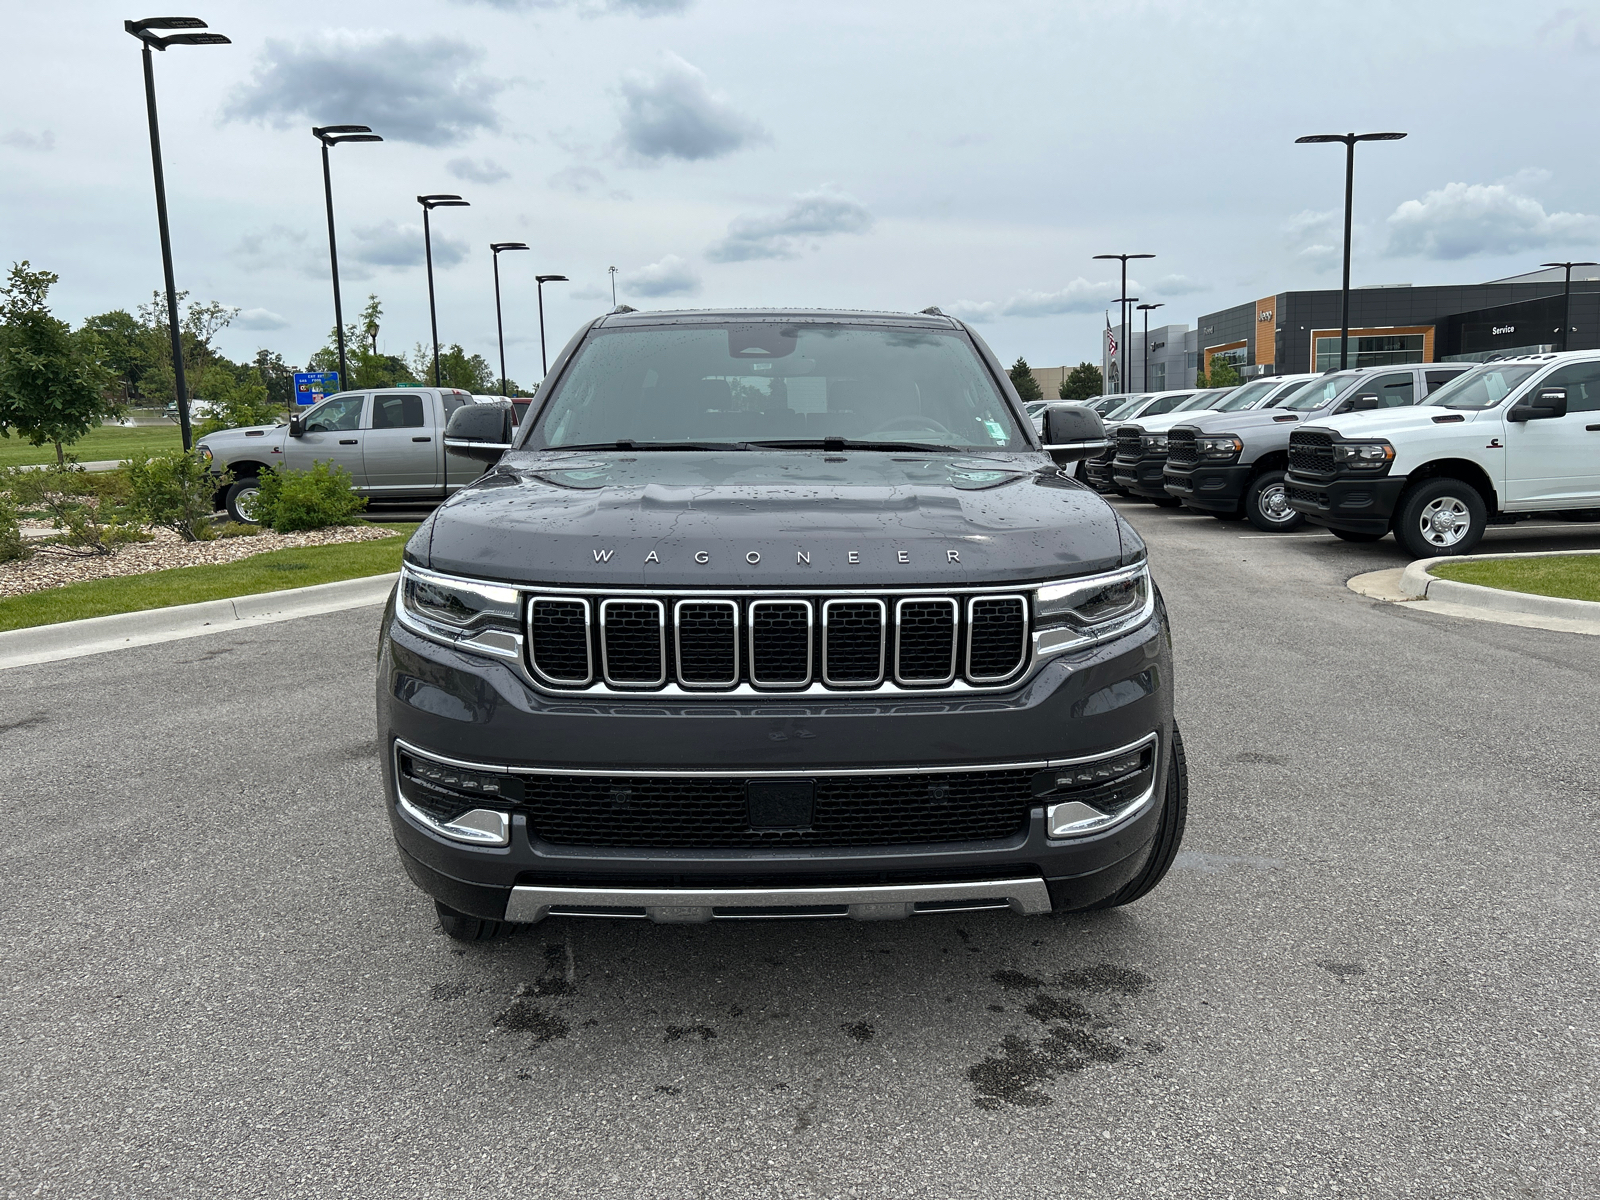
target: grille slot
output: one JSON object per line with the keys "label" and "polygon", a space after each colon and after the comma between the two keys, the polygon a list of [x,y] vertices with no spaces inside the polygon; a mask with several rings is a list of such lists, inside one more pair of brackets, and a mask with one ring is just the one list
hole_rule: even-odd
{"label": "grille slot", "polygon": [[590,606],[586,600],[540,599],[533,600],[529,607],[529,641],[532,664],[536,672],[549,683],[566,686],[581,686],[589,683],[593,675],[590,623]]}
{"label": "grille slot", "polygon": [[1335,472],[1331,433],[1309,430],[1298,430],[1291,434],[1289,452],[1289,466],[1291,470],[1327,475]]}
{"label": "grille slot", "polygon": [[807,601],[760,600],[749,603],[750,678],[753,685],[772,687],[802,687],[810,683],[812,670],[812,606]]}
{"label": "grille slot", "polygon": [[739,683],[739,606],[734,600],[704,600],[678,601],[674,611],[674,630],[678,681],[686,686],[705,687],[730,687]]}
{"label": "grille slot", "polygon": [[996,682],[1009,677],[1022,667],[1027,657],[1027,639],[1026,600],[1020,596],[974,598],[969,601],[966,674],[970,681],[978,683]]}
{"label": "grille slot", "polygon": [[1139,429],[1123,427],[1118,430],[1115,442],[1115,459],[1125,461],[1137,461],[1141,455],[1142,433]]}
{"label": "grille slot", "polygon": [[872,686],[883,680],[886,636],[886,606],[882,600],[830,600],[823,603],[823,677],[826,683],[850,686]]}
{"label": "grille slot", "polygon": [[957,604],[954,599],[934,598],[930,599],[905,599],[898,602],[896,608],[896,678],[898,682],[921,685],[936,685],[950,682],[955,678],[957,653]]}
{"label": "grille slot", "polygon": [[607,599],[600,604],[602,663],[606,681],[615,686],[629,688],[660,686],[666,682],[665,613],[662,601],[647,599]]}
{"label": "grille slot", "polygon": [[1172,429],[1168,435],[1168,462],[1180,464],[1193,464],[1199,461],[1195,430],[1183,429]]}

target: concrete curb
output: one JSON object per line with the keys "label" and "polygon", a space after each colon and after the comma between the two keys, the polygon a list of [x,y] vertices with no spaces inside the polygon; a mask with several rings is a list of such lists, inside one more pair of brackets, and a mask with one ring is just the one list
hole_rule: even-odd
{"label": "concrete curb", "polygon": [[0,632],[0,670],[120,650],[384,603],[398,578],[398,572],[326,584]]}
{"label": "concrete curb", "polygon": [[1430,573],[1435,566],[1466,561],[1508,560],[1592,554],[1596,551],[1553,551],[1484,555],[1439,557],[1416,560],[1404,568],[1398,589],[1408,598],[1434,600],[1507,612],[1515,612],[1569,620],[1600,621],[1600,602],[1596,602],[1511,591],[1437,578]]}

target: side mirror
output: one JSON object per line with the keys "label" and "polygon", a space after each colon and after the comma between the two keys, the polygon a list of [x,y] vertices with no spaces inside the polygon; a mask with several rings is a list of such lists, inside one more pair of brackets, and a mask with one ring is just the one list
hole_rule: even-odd
{"label": "side mirror", "polygon": [[512,448],[515,420],[512,405],[506,399],[487,402],[464,404],[451,416],[445,430],[444,443],[447,452],[491,465],[497,462],[506,451]]}
{"label": "side mirror", "polygon": [[1543,388],[1533,398],[1526,398],[1513,406],[1506,416],[1507,421],[1517,422],[1564,417],[1567,413],[1567,393],[1565,388]]}
{"label": "side mirror", "polygon": [[1093,457],[1109,448],[1111,444],[1100,415],[1088,408],[1077,404],[1064,403],[1052,405],[1045,409],[1043,415],[1043,447],[1058,465],[1063,466]]}
{"label": "side mirror", "polygon": [[288,433],[291,438],[299,438],[303,436],[305,431],[304,416],[298,413],[290,414],[288,425]]}
{"label": "side mirror", "polygon": [[1377,409],[1382,406],[1381,398],[1376,393],[1365,393],[1355,396],[1348,407],[1348,411],[1356,411]]}

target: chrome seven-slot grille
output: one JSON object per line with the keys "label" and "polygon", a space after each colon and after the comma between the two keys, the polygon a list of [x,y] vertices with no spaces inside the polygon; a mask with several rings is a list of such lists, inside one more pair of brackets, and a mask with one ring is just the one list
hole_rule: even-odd
{"label": "chrome seven-slot grille", "polygon": [[1296,430],[1290,436],[1289,463],[1290,469],[1321,475],[1333,474],[1335,468],[1332,445],[1332,435],[1326,432],[1314,430]]}
{"label": "chrome seven-slot grille", "polygon": [[1002,684],[1017,676],[1029,661],[1029,601],[1022,595],[748,598],[535,595],[527,609],[529,659],[535,677],[548,687],[577,690],[601,683],[611,688],[644,691],[672,686],[711,691],[743,686],[776,691],[803,689],[816,683],[843,690],[879,687],[889,680],[904,687],[940,687],[961,680],[981,687]]}
{"label": "chrome seven-slot grille", "polygon": [[1178,464],[1192,464],[1198,462],[1198,455],[1195,430],[1189,429],[1181,429],[1175,428],[1168,433],[1168,462]]}

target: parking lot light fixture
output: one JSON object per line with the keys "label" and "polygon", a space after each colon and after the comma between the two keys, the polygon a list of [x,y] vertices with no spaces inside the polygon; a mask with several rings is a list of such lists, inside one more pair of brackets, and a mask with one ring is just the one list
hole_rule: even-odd
{"label": "parking lot light fixture", "polygon": [[425,256],[430,308],[430,325],[432,338],[434,387],[442,387],[441,379],[437,325],[435,291],[431,253],[430,213],[435,207],[470,206],[469,202],[454,194],[429,194],[416,197],[423,210],[425,245]]}
{"label": "parking lot light fixture", "polygon": [[1143,348],[1143,374],[1142,379],[1145,390],[1150,390],[1149,385],[1149,314],[1151,310],[1164,306],[1164,303],[1142,303],[1137,306],[1137,309],[1144,312]]}
{"label": "parking lot light fixture", "polygon": [[324,180],[332,281],[335,312],[335,323],[340,389],[349,389],[351,383],[347,370],[345,337],[338,270],[329,153],[329,147],[345,142],[380,142],[384,139],[363,125],[336,125],[312,128],[312,133],[320,141]]}
{"label": "parking lot light fixture", "polygon": [[[1344,207],[1343,275],[1341,297],[1340,370],[1348,368],[1349,303],[1353,184],[1354,147],[1358,141],[1393,141],[1405,138],[1408,134],[1400,132],[1382,132],[1380,133],[1307,135],[1296,139],[1296,144],[1342,143],[1346,146],[1347,156]],[[1313,362],[1315,363],[1315,349],[1313,345]]]}
{"label": "parking lot light fixture", "polygon": [[1563,299],[1563,316],[1561,350],[1566,351],[1569,347],[1569,339],[1571,327],[1570,314],[1570,293],[1571,275],[1573,267],[1600,266],[1600,263],[1585,261],[1579,262],[1551,262],[1540,264],[1544,267],[1564,267],[1565,277]]}
{"label": "parking lot light fixture", "polygon": [[520,242],[502,242],[489,245],[493,254],[496,310],[502,397],[507,395],[507,387],[500,286],[498,267],[498,256],[501,251],[522,250],[530,250],[530,246]]}
{"label": "parking lot light fixture", "polygon": [[1120,309],[1121,339],[1119,373],[1119,386],[1129,391],[1128,380],[1127,346],[1128,336],[1129,315],[1127,292],[1127,262],[1131,259],[1153,259],[1156,255],[1145,253],[1135,254],[1104,254],[1092,256],[1096,260],[1120,260],[1121,266]]}
{"label": "parking lot light fixture", "polygon": [[206,21],[196,17],[155,17],[124,22],[125,31],[140,41],[141,46],[160,240],[162,255],[175,383],[175,395],[182,447],[187,452],[193,444],[186,380],[183,363],[177,299],[166,201],[155,92],[152,49],[164,52],[172,45],[214,45],[231,44],[231,38],[211,32],[180,32],[163,35],[162,30],[194,31],[207,29]]}
{"label": "parking lot light fixture", "polygon": [[538,302],[541,348],[541,361],[544,374],[548,374],[548,365],[546,351],[544,314],[542,300],[542,288],[545,283],[567,281],[567,277],[560,275],[536,275],[538,287]]}

